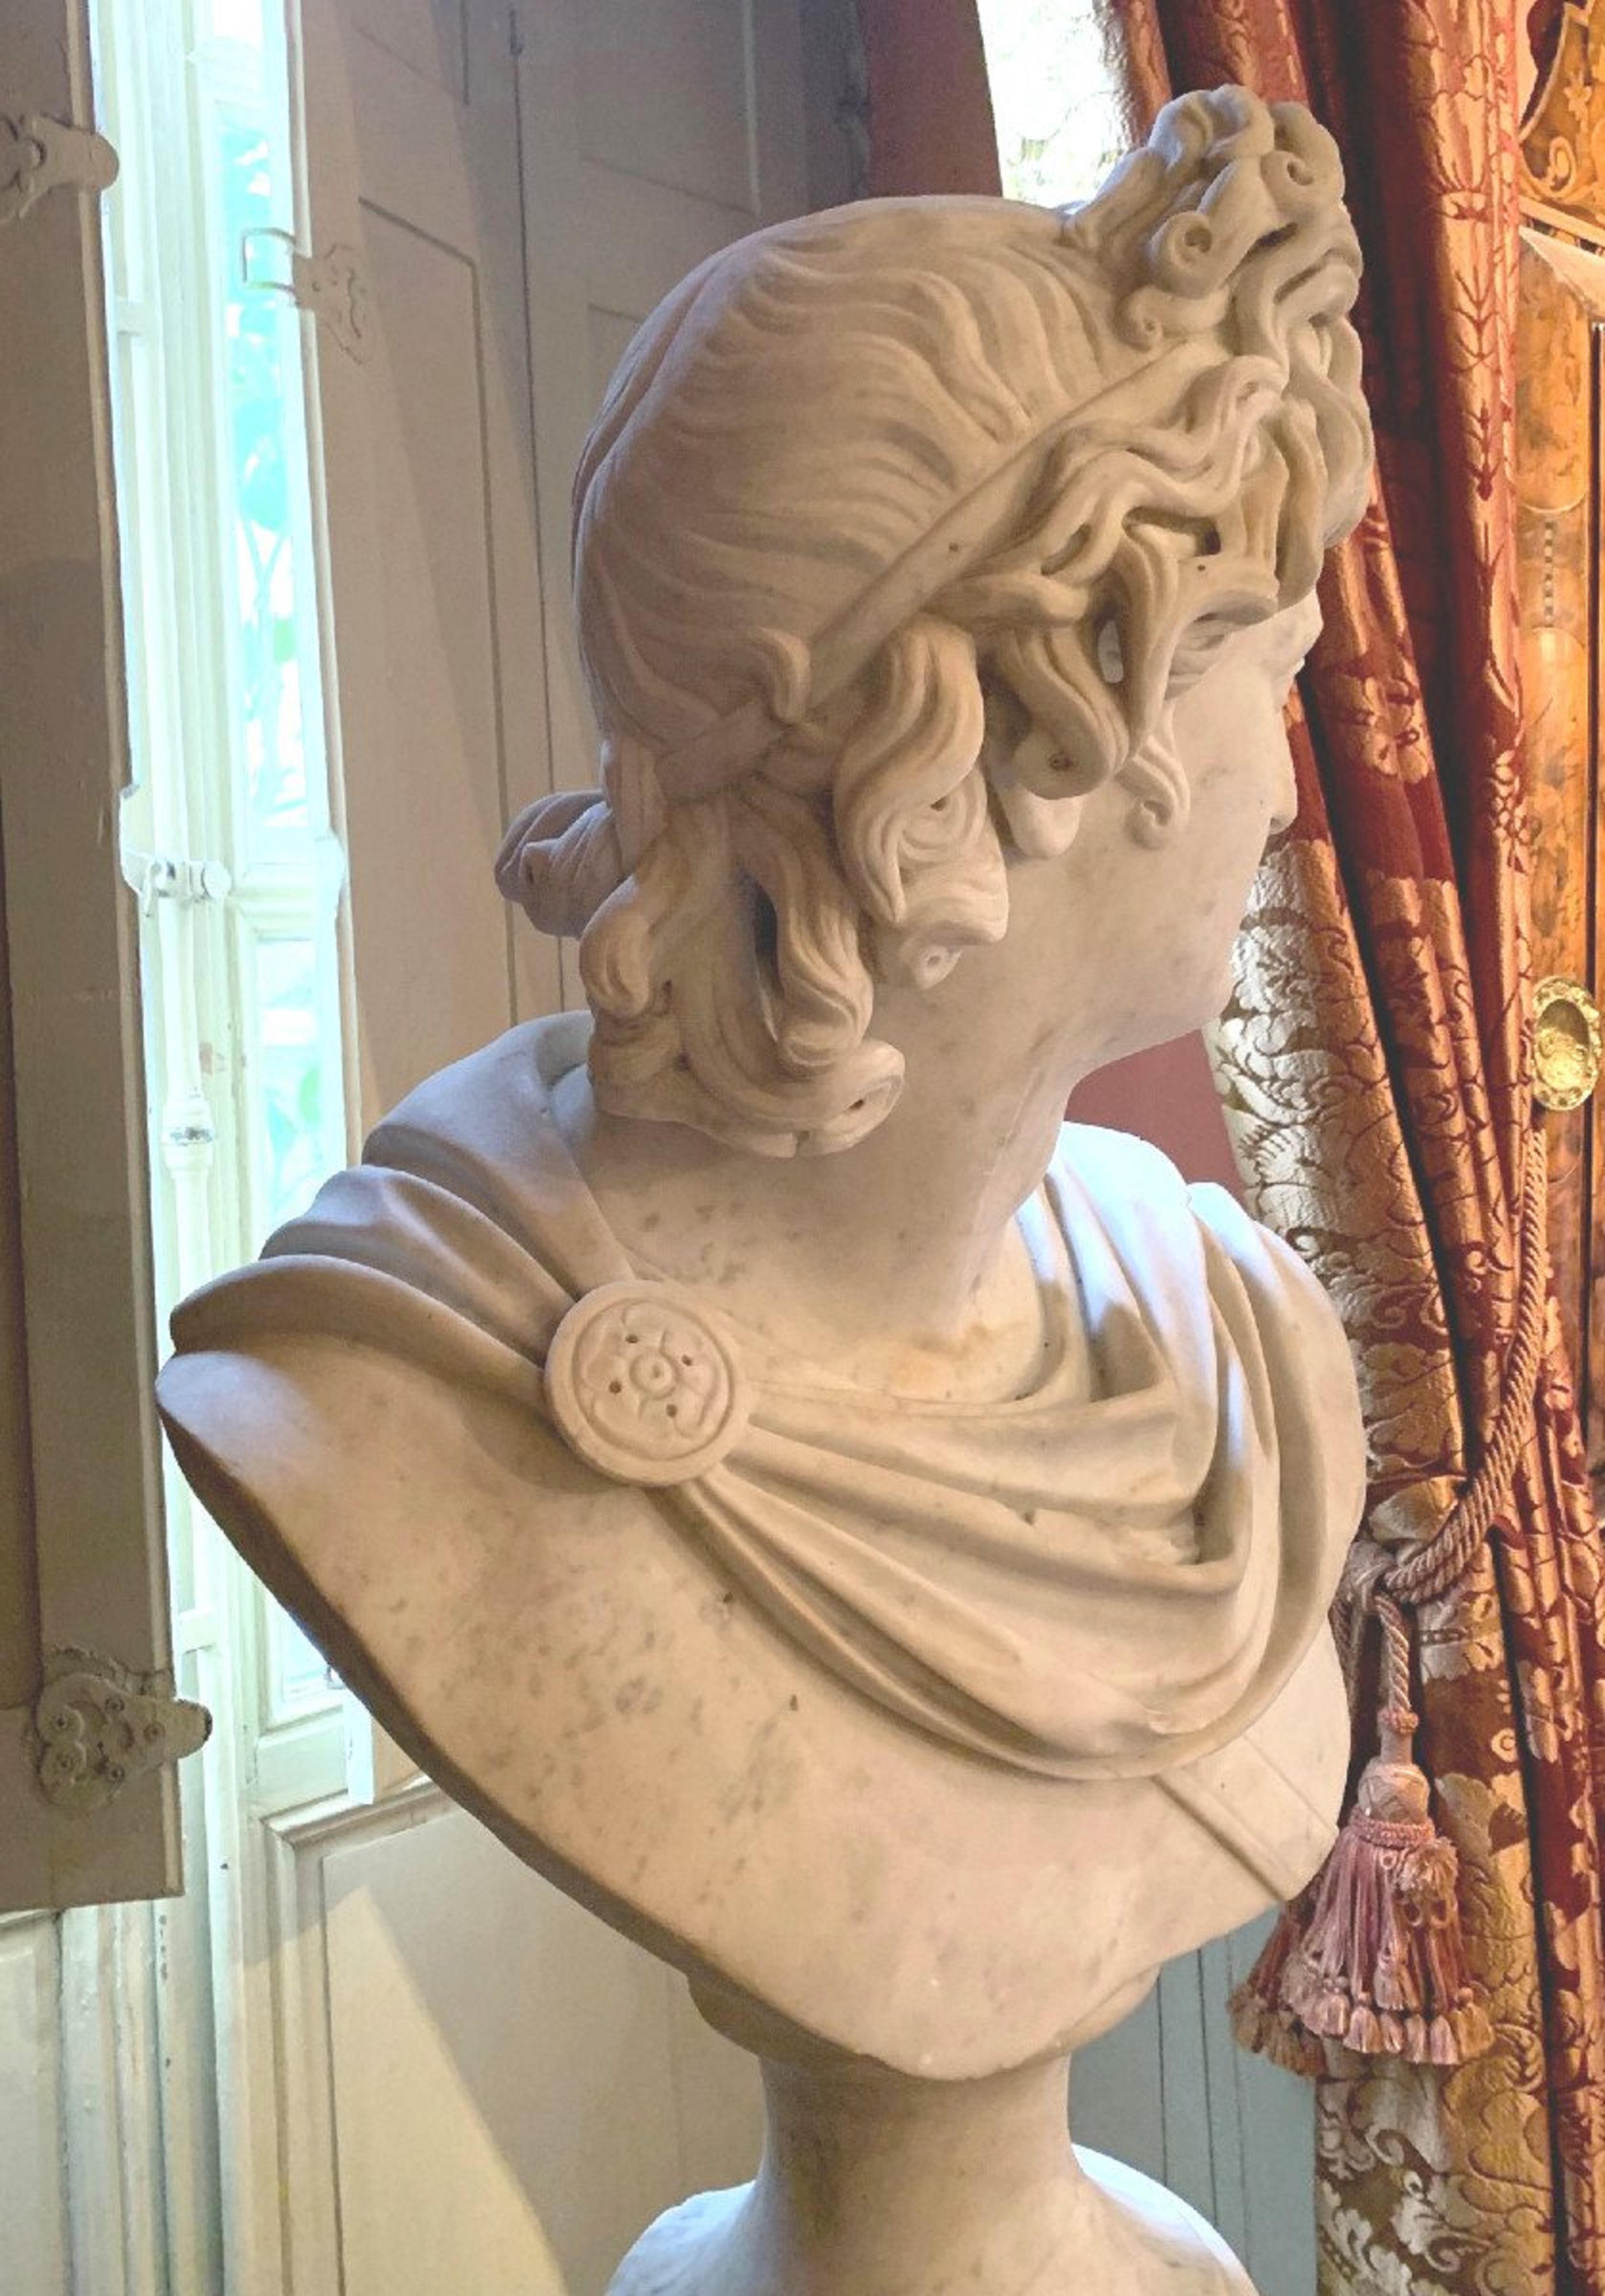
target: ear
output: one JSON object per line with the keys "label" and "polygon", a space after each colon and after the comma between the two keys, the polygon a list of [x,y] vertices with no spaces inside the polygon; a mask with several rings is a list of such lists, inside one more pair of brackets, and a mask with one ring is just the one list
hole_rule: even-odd
{"label": "ear", "polygon": [[1028,858],[1055,858],[1067,851],[1076,836],[1084,801],[1081,798],[1046,799],[1016,783],[1005,787],[995,782],[994,787],[1013,844],[1021,855]]}
{"label": "ear", "polygon": [[1037,793],[1043,781],[1052,779],[1051,758],[1054,745],[1051,734],[1033,726],[1002,752],[989,737],[981,762],[1016,850],[1027,858],[1054,858],[1065,853],[1076,836],[1085,800],[1081,795],[1047,796]]}

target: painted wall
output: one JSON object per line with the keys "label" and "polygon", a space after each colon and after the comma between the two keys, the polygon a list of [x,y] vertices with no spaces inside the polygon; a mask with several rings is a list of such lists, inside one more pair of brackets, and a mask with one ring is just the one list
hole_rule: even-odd
{"label": "painted wall", "polygon": [[1137,1133],[1162,1149],[1189,1180],[1218,1182],[1238,1195],[1241,1192],[1220,1105],[1201,1037],[1194,1034],[1113,1063],[1087,1078],[1073,1095],[1067,1112],[1072,1120]]}

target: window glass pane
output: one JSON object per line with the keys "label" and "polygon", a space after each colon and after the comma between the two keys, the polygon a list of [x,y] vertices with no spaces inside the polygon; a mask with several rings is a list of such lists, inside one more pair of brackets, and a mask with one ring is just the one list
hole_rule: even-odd
{"label": "window glass pane", "polygon": [[240,717],[248,807],[252,828],[269,838],[309,826],[303,660],[313,640],[299,604],[291,475],[299,466],[285,374],[299,353],[294,309],[280,294],[244,286],[239,258],[248,233],[273,226],[275,209],[269,139],[262,127],[227,111],[221,111],[217,156],[228,273],[225,313],[233,562],[241,676]]}
{"label": "window glass pane", "polygon": [[339,1677],[291,1615],[275,1609],[272,1621],[272,1676],[269,1707],[276,1717],[313,1704],[323,1705],[340,1686]]}
{"label": "window glass pane", "polygon": [[255,1110],[260,1127],[262,1193],[258,1218],[263,1235],[304,1208],[315,1189],[342,1160],[343,1113],[339,1103],[339,1074],[320,1010],[319,950],[313,937],[259,939],[255,947]]}
{"label": "window glass pane", "polygon": [[209,21],[212,36],[218,39],[242,42],[254,48],[260,48],[263,37],[261,0],[210,0]]}
{"label": "window glass pane", "polygon": [[998,140],[1003,190],[1011,197],[1049,206],[1085,200],[1096,190],[1125,148],[1116,74],[1098,17],[1108,0],[980,0],[979,10]]}
{"label": "window glass pane", "polygon": [[[97,56],[125,166],[107,207],[111,309],[135,785],[119,823],[125,871],[138,897],[161,1317],[189,1289],[247,1259],[346,1157],[338,906],[344,863],[330,826],[300,314],[286,291],[245,286],[245,236],[266,232],[253,275],[287,283],[294,202],[283,22],[259,0],[95,0]],[[167,1488],[181,1642],[220,1652],[211,1693],[226,1738],[236,1718],[246,1740],[340,1705],[338,1686],[304,1635],[241,1572],[174,1472]]]}

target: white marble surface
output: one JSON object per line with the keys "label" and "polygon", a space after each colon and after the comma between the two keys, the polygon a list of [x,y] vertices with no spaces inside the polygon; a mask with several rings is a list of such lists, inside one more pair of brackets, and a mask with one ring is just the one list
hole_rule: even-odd
{"label": "white marble surface", "polygon": [[[887,2295],[912,2283],[869,2218],[929,2226],[921,2286],[1022,2296],[1081,2254],[1089,2290],[1243,2286],[1183,2218],[1074,2168],[1040,2070],[1138,1999],[1159,1962],[1240,1923],[1312,1872],[1330,1838],[1347,1760],[1345,1706],[1324,1613],[1363,1496],[1358,1406],[1337,1319],[1292,1254],[1133,1142],[1059,1133],[1068,1091],[1099,1063],[1206,1021],[1226,995],[1230,944],[1260,851],[1294,805],[1282,705],[1318,622],[1311,592],[1323,546],[1358,515],[1370,464],[1348,309],[1358,263],[1332,148],[1304,114],[1226,91],[1170,107],[1146,152],[1070,219],[989,201],[881,202],[778,227],[716,258],[666,302],[625,358],[576,484],[580,637],[603,735],[602,791],[546,801],[513,825],[499,875],[539,925],[575,933],[594,1022],[539,1021],[430,1080],[262,1260],[181,1308],[160,1402],[182,1464],[209,1508],[404,1745],[531,1864],[680,1966],[773,2067],[774,2125],[887,2153],[881,2200],[843,2183],[839,2253],[817,2208],[709,2201],[651,2238],[616,2287]],[[1007,2128],[1030,2100],[1028,2192]]]}
{"label": "white marble surface", "polygon": [[771,2067],[766,2078],[769,2142],[757,2179],[733,2191],[700,2195],[659,2218],[630,2251],[610,2284],[609,2296],[1077,2296],[1094,2288],[1129,2296],[1254,2296],[1250,2282],[1217,2234],[1173,2194],[1123,2164],[1071,2145],[1066,2126],[1064,2064],[1056,2061],[972,2083],[917,2083],[859,2066]]}

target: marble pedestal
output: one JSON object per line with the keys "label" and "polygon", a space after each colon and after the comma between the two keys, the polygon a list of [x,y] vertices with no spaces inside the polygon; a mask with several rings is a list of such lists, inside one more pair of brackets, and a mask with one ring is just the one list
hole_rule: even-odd
{"label": "marble pedestal", "polygon": [[737,2190],[700,2194],[657,2219],[622,2262],[607,2296],[1255,2296],[1251,2283],[1217,2234],[1173,2194],[1119,2162],[1071,2146],[1066,2112],[1068,2061],[1061,2059],[970,2082],[929,2082],[845,2058],[763,2065],[768,2123],[765,2156],[757,2181]]}

